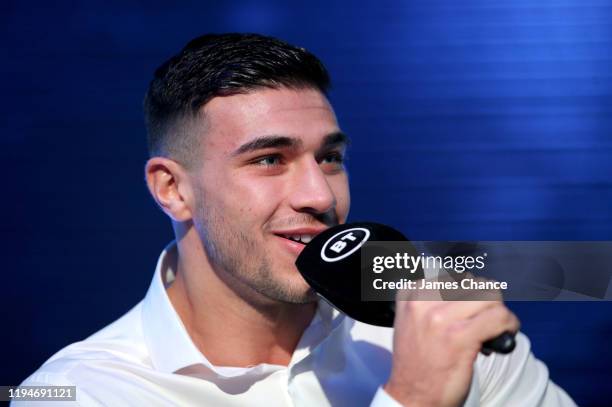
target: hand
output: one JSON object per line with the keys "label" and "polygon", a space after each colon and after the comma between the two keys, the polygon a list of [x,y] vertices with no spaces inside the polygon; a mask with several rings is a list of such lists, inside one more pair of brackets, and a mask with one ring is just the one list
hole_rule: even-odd
{"label": "hand", "polygon": [[[474,362],[484,341],[491,339],[506,331],[515,332],[519,330],[519,321],[513,313],[502,304],[500,294],[496,293],[497,299],[489,301],[405,301],[406,297],[398,298],[396,305],[393,363],[391,376],[384,388],[389,395],[406,406],[434,406],[447,407],[460,405],[467,396],[472,378]],[[414,292],[409,295],[415,299]]]}

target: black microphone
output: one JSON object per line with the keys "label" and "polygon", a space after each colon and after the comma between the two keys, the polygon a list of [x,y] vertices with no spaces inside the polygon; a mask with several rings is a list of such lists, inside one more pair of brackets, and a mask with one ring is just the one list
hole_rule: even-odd
{"label": "black microphone", "polygon": [[[303,277],[316,293],[345,314],[358,321],[377,326],[392,327],[395,314],[395,303],[391,301],[361,301],[361,251],[364,243],[379,241],[398,241],[405,242],[410,254],[417,256],[417,251],[402,233],[386,225],[369,222],[355,222],[335,226],[324,231],[313,238],[305,247],[296,260],[296,266]],[[511,352],[516,344],[514,335],[508,331],[493,339],[484,342],[481,351],[484,355],[493,352],[506,354]],[[424,278],[422,268],[415,277]]]}

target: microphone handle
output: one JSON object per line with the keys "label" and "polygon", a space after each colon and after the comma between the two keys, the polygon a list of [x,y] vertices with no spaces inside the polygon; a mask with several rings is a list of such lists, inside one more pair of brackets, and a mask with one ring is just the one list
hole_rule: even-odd
{"label": "microphone handle", "polygon": [[504,332],[498,336],[483,343],[481,350],[482,354],[488,355],[494,352],[503,354],[507,354],[513,351],[516,345],[515,335],[509,332]]}

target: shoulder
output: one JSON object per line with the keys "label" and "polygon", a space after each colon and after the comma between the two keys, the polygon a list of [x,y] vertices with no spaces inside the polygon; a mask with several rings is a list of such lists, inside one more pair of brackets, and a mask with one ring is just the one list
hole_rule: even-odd
{"label": "shoulder", "polygon": [[476,364],[479,386],[481,390],[481,405],[511,405],[518,404],[528,406],[576,406],[569,396],[549,378],[549,371],[545,364],[536,358],[531,351],[531,345],[528,337],[520,332],[516,336],[517,343],[514,351],[507,355],[495,354],[488,356],[479,355]]}
{"label": "shoulder", "polygon": [[69,345],[59,351],[47,360],[42,366],[26,379],[21,385],[37,385],[77,386],[77,402],[81,403],[86,398],[86,405],[95,405],[94,401],[88,399],[88,389],[104,387],[105,383],[114,382],[119,377],[128,375],[134,371],[151,369],[151,364],[141,326],[141,304],[138,304],[119,319],[84,340]]}

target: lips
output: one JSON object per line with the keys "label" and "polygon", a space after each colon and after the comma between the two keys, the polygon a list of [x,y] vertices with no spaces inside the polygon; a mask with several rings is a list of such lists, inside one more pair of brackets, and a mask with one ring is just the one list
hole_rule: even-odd
{"label": "lips", "polygon": [[306,244],[310,242],[314,237],[326,229],[326,228],[298,228],[290,230],[276,231],[272,233],[282,240],[279,241],[291,252],[298,255],[302,251]]}
{"label": "lips", "polygon": [[314,236],[311,234],[293,234],[295,235],[287,234],[277,234],[280,236],[284,238],[288,239],[305,244],[309,243],[311,241]]}
{"label": "lips", "polygon": [[272,231],[274,234],[280,237],[300,243],[305,244],[309,243],[315,236],[322,232],[328,228],[323,228],[296,228],[289,230]]}

